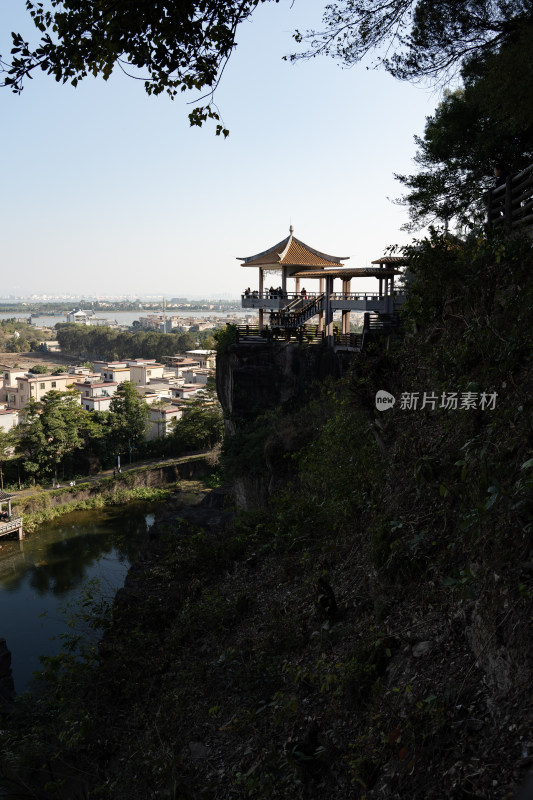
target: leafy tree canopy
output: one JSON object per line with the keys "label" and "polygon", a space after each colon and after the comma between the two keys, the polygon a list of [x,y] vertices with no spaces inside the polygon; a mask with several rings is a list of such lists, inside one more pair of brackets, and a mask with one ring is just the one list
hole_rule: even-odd
{"label": "leafy tree canopy", "polygon": [[139,446],[144,440],[146,426],[149,414],[149,409],[145,401],[139,398],[134,384],[125,380],[118,388],[110,403],[111,419],[111,437],[115,445],[116,452],[125,452]]}
{"label": "leafy tree canopy", "polygon": [[[76,84],[89,74],[100,75],[107,79],[116,67],[144,81],[146,92],[156,95],[166,91],[173,98],[179,91],[194,90],[210,98],[206,105],[195,108],[190,115],[191,124],[200,125],[209,117],[219,120],[211,102],[213,93],[235,45],[238,25],[249,17],[260,3],[274,0],[154,0],[44,0],[26,0],[26,6],[41,36],[40,43],[34,46],[14,32],[11,62],[3,61],[4,83],[18,93],[36,70],[41,69],[59,82]],[[292,60],[323,54],[331,55],[349,67],[370,53],[393,74],[404,79],[435,76],[458,67],[467,59],[494,52],[533,18],[532,0],[340,0],[324,5],[323,29],[295,33],[296,40],[309,46],[306,51],[289,56]],[[216,133],[228,132],[218,123]]]}
{"label": "leafy tree canopy", "polygon": [[408,227],[417,227],[438,220],[449,220],[454,217],[463,224],[472,224],[484,217],[484,193],[494,182],[493,167],[500,164],[504,173],[516,173],[533,161],[533,66],[528,54],[533,28],[533,23],[523,27],[518,35],[504,44],[499,52],[469,60],[462,69],[464,88],[447,93],[433,116],[427,118],[424,137],[414,137],[419,148],[415,160],[420,169],[417,174],[396,176],[408,191],[401,202],[409,206],[410,220]]}
{"label": "leafy tree canopy", "polygon": [[296,40],[310,45],[306,53],[293,55],[292,60],[326,54],[339,60],[346,66],[351,66],[373,52],[377,61],[398,78],[411,80],[456,71],[465,60],[497,50],[501,44],[513,36],[523,23],[531,20],[533,9],[531,0],[377,0],[339,0],[326,6],[324,14],[324,29],[296,33]]}
{"label": "leafy tree canopy", "polygon": [[[22,90],[24,81],[37,69],[41,69],[59,82],[76,84],[89,74],[100,75],[107,80],[116,66],[135,77],[143,76],[146,92],[156,95],[166,91],[173,98],[179,91],[194,90],[211,94],[236,43],[235,39],[237,26],[248,17],[261,0],[139,0],[133,4],[130,0],[27,0],[26,6],[41,36],[41,42],[34,48],[19,34],[13,34],[12,62],[8,65],[4,61],[5,84],[18,93]],[[190,116],[191,124],[201,125],[208,117],[218,119],[218,115],[209,103],[193,110]],[[228,132],[218,123],[217,134]]]}
{"label": "leafy tree canopy", "polygon": [[39,403],[32,399],[25,408],[23,421],[17,430],[17,450],[25,456],[25,470],[31,474],[45,476],[53,473],[57,479],[57,468],[75,452],[84,448],[86,435],[90,435],[91,422],[88,414],[80,406],[78,392],[59,392],[52,389]]}

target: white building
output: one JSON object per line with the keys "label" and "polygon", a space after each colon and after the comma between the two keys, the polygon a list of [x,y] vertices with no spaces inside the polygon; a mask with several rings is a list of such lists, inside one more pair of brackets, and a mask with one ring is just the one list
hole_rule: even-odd
{"label": "white building", "polygon": [[130,378],[131,382],[137,385],[145,385],[149,384],[153,381],[163,377],[165,369],[163,365],[158,363],[154,360],[148,360],[136,359],[136,360],[127,362],[130,372]]}
{"label": "white building", "polygon": [[86,310],[78,309],[67,313],[66,318],[69,323],[83,324],[88,325],[90,319],[95,317],[95,313],[94,310]]}
{"label": "white building", "polygon": [[162,408],[150,408],[150,414],[147,427],[146,438],[149,441],[167,436],[171,431],[171,425],[174,420],[179,420],[183,415],[183,410],[179,407],[175,405],[170,405]]}
{"label": "white building", "polygon": [[77,382],[73,385],[80,393],[80,401],[83,408],[88,411],[105,411],[109,410],[111,401],[118,387],[118,383],[114,382],[105,382],[86,381],[82,382]]}
{"label": "white building", "polygon": [[14,409],[0,409],[0,429],[7,432],[17,426],[19,422],[19,414],[18,410]]}
{"label": "white building", "polygon": [[198,349],[186,351],[186,355],[191,358],[198,360],[200,367],[205,368],[215,368],[216,364],[216,351],[214,350]]}
{"label": "white building", "polygon": [[170,394],[173,399],[187,400],[192,399],[205,391],[205,384],[182,384],[184,385],[170,387]]}
{"label": "white building", "polygon": [[127,365],[127,361],[94,361],[93,366],[94,372],[100,373],[104,381],[121,383],[126,381],[130,381],[130,369]]}
{"label": "white building", "polygon": [[6,386],[6,381],[5,376],[3,391],[7,395],[6,399],[8,406],[19,410],[24,408],[30,400],[40,401],[46,393],[52,390],[63,392],[67,390],[68,385],[72,382],[72,376],[64,374],[58,375],[33,375],[28,373],[16,377],[16,386]]}

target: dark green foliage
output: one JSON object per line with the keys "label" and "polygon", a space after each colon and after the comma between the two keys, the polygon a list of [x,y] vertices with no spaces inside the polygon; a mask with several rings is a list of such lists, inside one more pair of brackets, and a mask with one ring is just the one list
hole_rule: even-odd
{"label": "dark green foliage", "polygon": [[473,57],[481,58],[497,50],[501,45],[513,40],[531,17],[531,4],[518,1],[492,3],[487,0],[474,4],[466,0],[459,1],[443,0],[437,3],[427,0],[397,0],[376,5],[369,0],[338,0],[326,6],[321,31],[296,32],[296,41],[310,44],[308,52],[291,56],[292,60],[326,54],[339,60],[346,66],[351,66],[370,54],[396,77],[409,80],[432,77],[457,71],[462,62]]}
{"label": "dark green foliage", "polygon": [[214,336],[215,336],[216,347],[217,353],[226,353],[236,341],[237,335],[236,326],[232,324],[227,324],[226,327],[215,332]]}
{"label": "dark green foliage", "polygon": [[110,436],[115,452],[124,454],[138,448],[144,443],[145,434],[149,413],[148,403],[139,398],[134,384],[128,381],[121,383],[111,401],[110,406],[111,417]]}
{"label": "dark green foliage", "polygon": [[[238,429],[233,446],[226,446],[226,464],[244,482],[248,474],[267,485],[267,503],[241,515],[227,530],[199,529],[167,518],[168,530],[136,572],[131,594],[116,604],[113,623],[95,664],[82,669],[66,660],[47,665],[50,689],[30,708],[22,703],[4,726],[6,769],[35,793],[45,784],[53,800],[69,794],[60,783],[77,775],[79,794],[143,800],[152,794],[185,797],[276,797],[397,796],[428,800],[454,796],[459,763],[468,795],[491,798],[517,794],[516,762],[508,753],[520,753],[526,729],[530,667],[532,490],[533,484],[532,246],[527,240],[474,238],[463,242],[434,234],[416,250],[412,265],[415,281],[405,313],[404,338],[391,339],[386,353],[378,346],[356,357],[343,381],[328,385],[310,405],[269,413]],[[493,390],[499,395],[492,411],[400,409],[401,392]],[[189,742],[206,742],[225,766],[215,775],[188,757]],[[377,412],[373,396],[384,387],[398,398],[394,408]],[[495,666],[510,675],[508,690],[490,682]]]}
{"label": "dark green foliage", "polygon": [[78,392],[60,392],[53,390],[46,394],[42,401],[38,403],[32,399],[25,408],[24,419],[16,430],[16,445],[18,452],[24,456],[24,468],[27,473],[35,477],[58,477],[58,468],[73,457],[74,453],[84,447],[86,439],[92,431],[93,425],[88,413],[80,407]]}
{"label": "dark green foliage", "polygon": [[151,331],[140,331],[133,333],[105,327],[93,327],[60,322],[57,326],[57,338],[62,349],[67,352],[78,355],[88,354],[95,358],[103,359],[154,358],[161,360],[165,357],[194,348],[199,340],[202,345],[210,335],[210,331],[203,331],[196,334],[186,333],[174,333],[168,334]]}
{"label": "dark green foliage", "polygon": [[264,472],[265,466],[264,454],[266,441],[271,432],[271,419],[266,415],[258,418],[246,426],[240,425],[233,436],[225,438],[223,447],[222,460],[225,474],[230,480],[240,475],[258,475]]}
{"label": "dark green foliage", "polygon": [[180,420],[175,421],[170,439],[169,446],[175,454],[210,448],[222,440],[223,434],[223,420],[219,404],[206,405],[203,401],[193,401]]}
{"label": "dark green foliage", "polygon": [[[143,0],[133,5],[125,0],[120,0],[108,6],[97,3],[80,3],[75,0],[51,1],[46,5],[29,0],[27,7],[42,38],[34,49],[17,34],[13,34],[12,62],[4,83],[19,93],[25,81],[37,68],[53,76],[58,81],[75,85],[89,74],[101,74],[106,81],[118,63],[143,78],[147,93],[157,95],[166,91],[173,99],[179,91],[193,90],[197,93],[213,90],[223,68],[235,46],[236,27],[248,17],[260,0],[185,0],[179,3],[157,3],[152,0]],[[191,125],[200,125],[208,118],[219,119],[216,110],[209,104],[194,109],[189,116]],[[216,133],[228,134],[222,125],[218,123]]]}
{"label": "dark green foliage", "polygon": [[[0,321],[0,351],[7,352],[36,352],[39,348],[39,342],[35,328],[29,324],[15,321],[14,319],[4,319]],[[38,331],[39,339],[44,340],[52,338],[52,334],[44,331]]]}
{"label": "dark green foliage", "polygon": [[[427,119],[423,138],[415,137],[418,150],[415,159],[420,171],[413,175],[396,175],[397,179],[409,190],[400,203],[408,206],[411,222],[407,227],[418,228],[436,220],[447,221],[454,219],[470,229],[485,217],[485,191],[494,185],[494,167],[500,164],[505,174],[517,173],[533,161],[533,117],[530,111],[533,106],[533,73],[528,55],[532,29],[530,24],[517,38],[505,44],[499,53],[491,53],[483,58],[470,61],[463,71],[464,87],[447,93],[434,114]],[[516,68],[511,78],[511,63]]]}

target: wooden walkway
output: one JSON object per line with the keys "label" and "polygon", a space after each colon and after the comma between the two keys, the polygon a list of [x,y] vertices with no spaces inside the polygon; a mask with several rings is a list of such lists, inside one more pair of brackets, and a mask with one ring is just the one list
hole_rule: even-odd
{"label": "wooden walkway", "polygon": [[20,541],[23,537],[23,517],[14,517],[9,520],[5,522],[0,522],[0,536],[6,536],[15,532],[17,532]]}
{"label": "wooden walkway", "polygon": [[[301,344],[312,345],[327,343],[327,337],[324,331],[319,331],[318,325],[302,325],[298,328],[270,326],[265,326],[261,328],[257,325],[241,325],[236,327],[236,342],[240,344],[254,344],[276,342],[297,342]],[[387,315],[365,313],[362,333],[350,333],[344,334],[335,332],[331,343],[335,350],[342,350],[359,351],[364,349],[365,344],[373,335],[390,334],[398,331],[401,326],[399,315],[395,313]]]}

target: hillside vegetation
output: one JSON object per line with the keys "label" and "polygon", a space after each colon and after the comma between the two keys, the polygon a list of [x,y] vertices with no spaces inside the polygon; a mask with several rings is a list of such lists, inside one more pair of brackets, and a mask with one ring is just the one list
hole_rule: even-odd
{"label": "hillside vegetation", "polygon": [[[231,524],[211,507],[192,516],[167,510],[157,536],[131,574],[111,614],[103,614],[104,642],[77,665],[71,651],[48,663],[39,699],[19,699],[15,712],[4,721],[1,784],[21,798],[43,790],[49,798],[324,798],[419,800],[513,798],[532,764],[531,659],[533,480],[532,388],[533,254],[529,240],[473,237],[465,243],[435,235],[412,254],[413,283],[401,337],[379,340],[355,358],[343,379],[311,387],[309,398],[246,422],[232,419],[237,435],[226,440],[223,464],[233,480],[262,482],[272,490],[266,507],[236,514]],[[477,399],[477,408],[440,408],[442,395],[462,394]],[[381,388],[397,397],[393,409],[376,411],[374,394]],[[402,408],[401,396],[419,392],[418,409]],[[482,394],[497,395],[494,408],[479,402]],[[424,392],[437,397],[421,409]]]}

